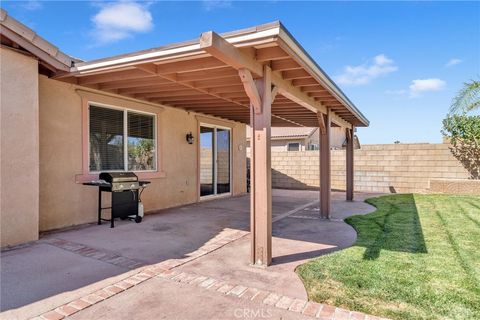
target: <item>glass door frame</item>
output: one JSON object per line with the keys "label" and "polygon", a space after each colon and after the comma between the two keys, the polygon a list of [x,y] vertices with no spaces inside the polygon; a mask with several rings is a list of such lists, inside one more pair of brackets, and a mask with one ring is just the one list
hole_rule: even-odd
{"label": "glass door frame", "polygon": [[[233,152],[232,147],[233,135],[232,137],[233,128],[209,123],[200,122],[198,128],[198,138],[197,140],[198,148],[198,196],[200,201],[205,200],[224,197],[232,196],[233,182]],[[201,173],[201,137],[200,133],[201,131],[201,127],[206,127],[214,129],[213,134],[213,160],[214,164],[213,177],[213,194],[209,195],[201,196],[200,189],[201,191],[201,179],[200,181]],[[229,175],[230,191],[228,192],[217,194],[217,184],[218,180],[217,173],[218,175],[217,164],[217,129],[228,130],[229,134]]]}

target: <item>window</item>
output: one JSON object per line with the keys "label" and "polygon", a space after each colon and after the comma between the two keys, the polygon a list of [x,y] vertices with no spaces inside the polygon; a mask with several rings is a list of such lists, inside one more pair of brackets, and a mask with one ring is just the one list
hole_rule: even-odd
{"label": "window", "polygon": [[308,150],[319,150],[319,145],[314,143],[309,143],[308,146]]}
{"label": "window", "polygon": [[299,151],[300,149],[300,144],[298,143],[288,143],[287,150],[290,151]]}
{"label": "window", "polygon": [[89,168],[91,172],[108,171],[152,171],[156,170],[156,162],[155,115],[140,113],[124,109],[116,109],[89,105],[89,139],[90,143],[89,150]]}

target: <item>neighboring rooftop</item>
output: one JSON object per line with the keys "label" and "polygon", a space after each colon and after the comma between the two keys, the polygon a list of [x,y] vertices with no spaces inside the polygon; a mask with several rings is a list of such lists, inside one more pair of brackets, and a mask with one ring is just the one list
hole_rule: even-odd
{"label": "neighboring rooftop", "polygon": [[[271,139],[293,139],[297,138],[298,139],[310,137],[318,128],[310,127],[271,127]],[[247,129],[247,139],[251,139],[251,131]]]}

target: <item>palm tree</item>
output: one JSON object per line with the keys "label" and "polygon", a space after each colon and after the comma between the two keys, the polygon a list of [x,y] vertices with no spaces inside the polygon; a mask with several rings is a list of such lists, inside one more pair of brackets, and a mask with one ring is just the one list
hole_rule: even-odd
{"label": "palm tree", "polygon": [[450,112],[452,114],[464,114],[473,110],[480,109],[480,81],[474,80],[470,80],[469,82],[465,82],[464,86],[453,100],[452,107],[451,105]]}

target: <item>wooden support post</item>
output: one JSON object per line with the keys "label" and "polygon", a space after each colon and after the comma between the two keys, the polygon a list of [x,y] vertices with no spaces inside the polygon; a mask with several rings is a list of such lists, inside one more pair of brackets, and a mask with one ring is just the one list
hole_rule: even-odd
{"label": "wooden support post", "polygon": [[330,136],[331,116],[330,109],[327,109],[327,114],[317,113],[319,123],[320,133],[320,205],[320,211],[322,218],[330,219],[331,195],[331,175],[330,166],[331,162],[330,149]]}
{"label": "wooden support post", "polygon": [[257,108],[255,108],[252,100],[250,111],[252,131],[251,148],[251,221],[251,236],[252,238],[251,261],[253,265],[267,266],[271,263],[272,257],[272,205],[271,182],[271,148],[270,144],[271,134],[271,72],[270,67],[266,66],[263,78],[256,81],[256,86],[263,105],[259,114]]}
{"label": "wooden support post", "polygon": [[352,129],[348,128],[346,130],[347,141],[346,150],[346,201],[353,201],[354,195],[354,127],[350,128]]}

